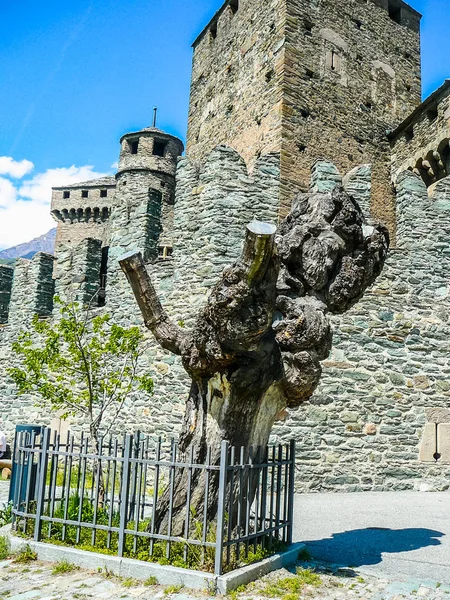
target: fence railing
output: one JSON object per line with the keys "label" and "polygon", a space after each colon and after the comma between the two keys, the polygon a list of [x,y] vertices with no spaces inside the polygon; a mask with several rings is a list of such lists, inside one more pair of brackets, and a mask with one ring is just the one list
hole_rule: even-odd
{"label": "fence railing", "polygon": [[46,428],[40,434],[25,432],[18,434],[14,464],[16,470],[12,509],[14,528],[37,540],[80,546],[91,550],[190,568],[209,570],[218,575],[244,564],[263,557],[292,540],[295,447],[294,443],[269,447],[257,455],[250,449],[230,447],[225,441],[217,452],[209,448],[201,464],[194,461],[194,450],[184,456],[174,441],[164,444],[138,433],[117,438],[100,439],[97,444],[87,437],[75,438],[70,432],[64,440]]}

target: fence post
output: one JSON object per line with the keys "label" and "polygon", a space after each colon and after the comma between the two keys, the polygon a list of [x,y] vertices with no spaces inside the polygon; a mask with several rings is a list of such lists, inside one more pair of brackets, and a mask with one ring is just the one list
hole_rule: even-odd
{"label": "fence post", "polygon": [[292,544],[293,538],[293,528],[294,506],[295,477],[295,467],[296,449],[295,440],[292,439],[290,442],[290,446],[289,465],[286,466],[290,469],[289,477],[288,500],[288,522],[287,541],[289,545]]}
{"label": "fence post", "polygon": [[133,446],[133,436],[128,434],[125,436],[125,444],[123,460],[122,479],[121,483],[120,502],[120,521],[119,528],[118,551],[118,556],[123,557],[125,546],[125,531],[127,523],[128,515],[129,492],[130,482],[130,462]]}
{"label": "fence post", "polygon": [[[225,525],[225,513],[227,486],[228,457],[229,449],[229,445],[227,441],[223,441],[221,445],[221,456],[220,461],[219,484],[218,508],[217,519],[216,545],[215,562],[215,575],[218,576],[222,575],[223,563],[223,545]],[[205,502],[208,500],[205,497]]]}
{"label": "fence post", "polygon": [[41,440],[41,451],[39,459],[39,465],[37,487],[37,495],[36,514],[34,536],[35,541],[39,542],[41,537],[42,523],[42,516],[44,507],[46,482],[48,461],[48,452],[50,441],[51,430],[48,428],[43,428]]}

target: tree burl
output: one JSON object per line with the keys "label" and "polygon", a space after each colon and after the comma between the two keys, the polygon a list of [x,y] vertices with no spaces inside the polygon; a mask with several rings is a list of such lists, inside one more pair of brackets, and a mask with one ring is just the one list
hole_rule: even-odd
{"label": "tree burl", "polygon": [[[328,357],[333,342],[329,314],[343,314],[356,303],[381,272],[389,247],[389,234],[383,225],[367,226],[359,206],[340,186],[333,192],[301,194],[294,200],[292,210],[277,231],[274,225],[257,222],[250,223],[247,227],[242,256],[238,262],[225,270],[196,319],[194,327],[189,332],[171,321],[159,301],[140,254],[132,253],[122,257],[119,262],[131,285],[147,326],[162,347],[180,356],[184,367],[192,382],[179,443],[182,452],[193,450],[195,462],[204,462],[208,446],[212,451],[212,461],[219,461],[221,441],[226,440],[236,446],[252,447],[256,454],[267,446],[273,424],[285,409],[294,409],[311,397],[321,378],[321,362]],[[180,474],[175,483],[174,531],[182,529],[182,518],[177,528],[177,510],[181,514],[186,498],[186,475]],[[199,473],[191,500],[194,510],[203,511],[202,477]],[[163,528],[167,520],[167,498],[163,497],[158,508],[158,528]],[[215,516],[217,489],[212,485],[207,509],[212,520]]]}

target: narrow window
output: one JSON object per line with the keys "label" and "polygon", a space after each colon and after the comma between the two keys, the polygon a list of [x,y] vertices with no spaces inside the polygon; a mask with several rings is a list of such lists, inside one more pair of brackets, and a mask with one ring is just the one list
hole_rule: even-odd
{"label": "narrow window", "polygon": [[212,23],[210,27],[210,32],[212,39],[216,39],[217,35],[217,21],[216,21]]}
{"label": "narrow window", "polygon": [[407,141],[411,141],[413,139],[414,135],[414,129],[412,125],[406,129],[405,132],[405,138]]}
{"label": "narrow window", "polygon": [[101,191],[100,189],[100,197],[102,198],[106,198],[108,194],[107,190],[106,189],[102,189]]}
{"label": "narrow window", "polygon": [[64,191],[63,194],[63,198],[65,199],[69,199],[70,197],[70,191]]}
{"label": "narrow window", "polygon": [[165,154],[166,144],[165,142],[155,140],[154,142],[153,149],[153,155],[155,156],[164,157]]}
{"label": "narrow window", "polygon": [[139,140],[132,140],[134,141],[129,141],[129,143],[130,153],[134,155],[138,154]]}
{"label": "narrow window", "polygon": [[310,21],[306,19],[304,19],[303,26],[305,35],[309,35],[310,36],[312,35],[313,23]]}
{"label": "narrow window", "polygon": [[99,283],[98,300],[98,306],[100,307],[105,306],[106,300],[106,285],[107,275],[108,257],[109,247],[103,247],[102,252]]}
{"label": "narrow window", "polygon": [[389,13],[389,17],[394,21],[399,24],[402,22],[401,5],[394,1],[389,0],[389,4],[388,9]]}
{"label": "narrow window", "polygon": [[430,108],[427,112],[428,119],[431,121],[435,120],[438,116],[438,113],[437,106],[433,106],[435,107]]}
{"label": "narrow window", "polygon": [[87,198],[89,197],[89,193],[88,190],[83,190],[82,193],[82,198]]}
{"label": "narrow window", "polygon": [[235,15],[239,8],[239,0],[230,0],[230,4],[229,5],[232,12]]}

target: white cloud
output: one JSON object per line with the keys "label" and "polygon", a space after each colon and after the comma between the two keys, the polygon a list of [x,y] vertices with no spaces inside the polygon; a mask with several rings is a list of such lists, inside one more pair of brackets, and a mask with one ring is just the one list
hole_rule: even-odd
{"label": "white cloud", "polygon": [[17,199],[17,190],[13,183],[9,180],[2,177],[0,177],[0,209],[4,209],[13,206]]}
{"label": "white cloud", "polygon": [[86,181],[105,176],[105,173],[98,173],[94,171],[92,166],[84,166],[80,167],[72,166],[68,168],[62,168],[50,169],[42,173],[36,175],[30,180],[24,181],[18,191],[20,196],[36,202],[50,204],[52,187],[58,187]]}
{"label": "white cloud", "polygon": [[71,167],[50,169],[16,185],[8,179],[0,177],[0,249],[7,248],[30,240],[47,232],[57,224],[50,215],[51,188],[68,185],[102,177],[109,174],[95,172],[92,166]]}
{"label": "white cloud", "polygon": [[0,175],[4,175],[19,179],[23,177],[34,169],[34,164],[30,161],[26,160],[16,161],[12,158],[7,156],[0,156]]}

